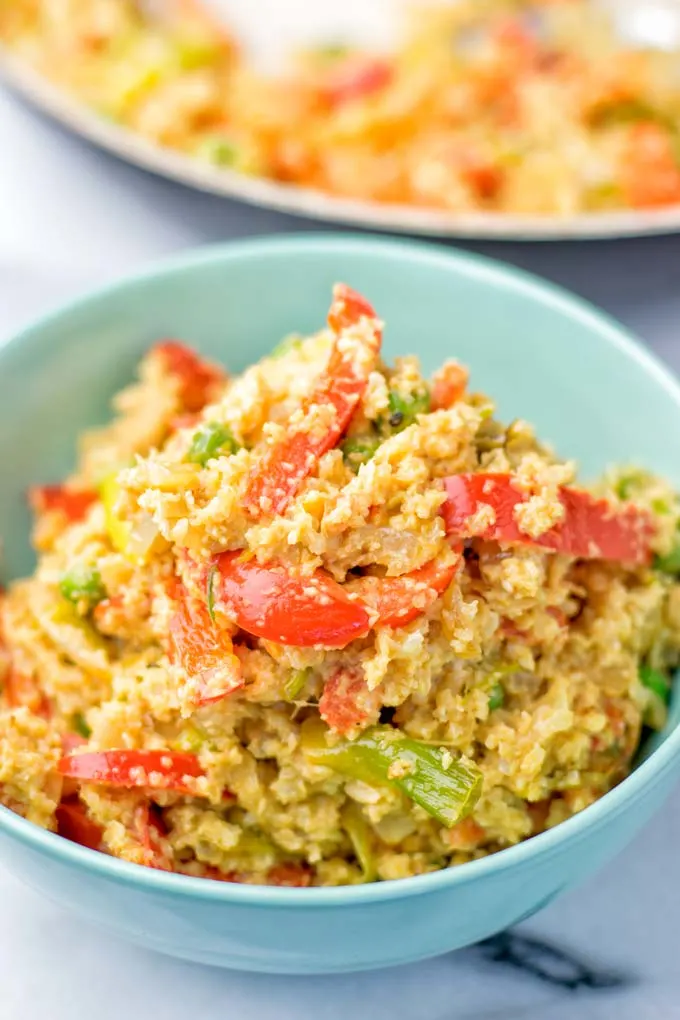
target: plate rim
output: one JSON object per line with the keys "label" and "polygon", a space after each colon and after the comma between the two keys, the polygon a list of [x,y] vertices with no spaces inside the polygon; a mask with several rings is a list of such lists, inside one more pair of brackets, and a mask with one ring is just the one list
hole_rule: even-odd
{"label": "plate rim", "polygon": [[503,241],[547,241],[594,240],[671,234],[680,231],[680,205],[644,211],[625,210],[602,213],[581,213],[564,218],[490,213],[458,213],[401,204],[381,203],[330,195],[319,190],[238,173],[227,168],[217,169],[194,158],[153,143],[135,132],[108,121],[48,80],[0,42],[0,80],[33,106],[71,132],[129,164],[194,190],[307,219],[388,233],[399,233],[426,237]]}

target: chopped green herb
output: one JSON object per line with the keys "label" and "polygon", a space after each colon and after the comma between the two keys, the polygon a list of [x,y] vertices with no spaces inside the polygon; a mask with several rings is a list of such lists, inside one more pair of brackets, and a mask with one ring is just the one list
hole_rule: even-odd
{"label": "chopped green herb", "polygon": [[215,601],[215,579],[218,572],[217,564],[213,564],[208,571],[206,585],[207,607],[210,618],[213,623],[215,622],[215,611],[214,607]]}
{"label": "chopped green herb", "polygon": [[231,455],[235,453],[241,448],[227,428],[215,422],[209,422],[196,432],[191,442],[187,456],[189,462],[204,466],[211,460],[223,453]]}
{"label": "chopped green herb", "polygon": [[282,357],[291,352],[300,348],[303,342],[303,338],[297,334],[291,334],[283,339],[270,353],[269,357],[276,359]]}
{"label": "chopped green herb", "polygon": [[493,711],[502,707],[505,701],[505,690],[502,684],[498,682],[496,682],[491,689],[489,694],[488,703],[489,711]]}
{"label": "chopped green herb", "polygon": [[91,608],[103,600],[107,594],[98,569],[88,565],[80,564],[73,567],[62,575],[59,584],[60,591],[64,598],[74,604],[85,602]]}
{"label": "chopped green herb", "polygon": [[359,467],[371,460],[380,444],[380,440],[376,437],[364,437],[360,438],[348,438],[341,444],[341,448],[345,462],[354,472],[358,471]]}
{"label": "chopped green herb", "polygon": [[680,574],[680,542],[669,553],[664,556],[656,556],[654,560],[654,568],[665,573],[672,575],[676,575]]}
{"label": "chopped green herb", "polygon": [[90,738],[92,732],[82,712],[76,712],[73,716],[71,722],[73,730],[82,737],[87,740]]}
{"label": "chopped green herb", "polygon": [[305,686],[311,671],[308,667],[308,669],[292,670],[284,686],[286,697],[289,701],[293,701],[298,698]]}
{"label": "chopped green herb", "polygon": [[392,432],[398,432],[415,422],[417,415],[429,412],[430,408],[430,394],[426,391],[404,395],[395,390],[389,390],[389,412],[386,418],[386,422]]}

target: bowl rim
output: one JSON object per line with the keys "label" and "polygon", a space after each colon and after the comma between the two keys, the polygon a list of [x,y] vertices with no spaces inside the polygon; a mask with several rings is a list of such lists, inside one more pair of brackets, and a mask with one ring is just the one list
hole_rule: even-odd
{"label": "bowl rim", "polygon": [[[676,725],[662,742],[626,779],[589,807],[551,829],[515,845],[466,864],[418,876],[354,886],[295,888],[227,883],[149,869],[75,844],[30,822],[0,805],[0,832],[66,866],[80,867],[99,877],[147,892],[225,904],[301,908],[340,907],[396,900],[433,893],[502,872],[533,859],[553,856],[567,843],[574,843],[622,812],[669,769],[680,748],[680,725]],[[90,310],[123,292],[207,266],[273,257],[289,259],[302,254],[326,257],[340,251],[401,263],[413,262],[487,282],[494,289],[507,289],[554,310],[590,330],[603,343],[636,365],[680,406],[680,383],[661,361],[611,316],[560,286],[495,259],[440,244],[339,232],[306,232],[236,240],[188,250],[118,278],[52,310],[12,334],[0,338],[0,360],[21,345],[36,343],[63,318]]]}

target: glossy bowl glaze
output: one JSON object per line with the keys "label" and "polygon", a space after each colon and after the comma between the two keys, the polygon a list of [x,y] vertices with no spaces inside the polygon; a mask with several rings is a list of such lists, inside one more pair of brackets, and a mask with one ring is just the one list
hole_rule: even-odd
{"label": "glossy bowl glaze", "polygon": [[[577,458],[587,479],[612,462],[640,462],[680,483],[680,386],[619,325],[564,292],[500,264],[436,247],[368,238],[327,235],[249,241],[191,253],[100,291],[47,317],[0,347],[0,534],[4,537],[3,582],[32,568],[24,494],[29,484],[60,479],[72,463],[75,438],[82,430],[107,418],[109,398],[130,379],[140,356],[159,336],[178,336],[237,371],[262,356],[288,331],[314,331],[324,319],[332,283],[341,279],[366,293],[387,323],[386,356],[417,351],[427,369],[454,354],[471,366],[473,386],[496,396],[502,417],[524,416],[564,455]],[[606,863],[639,830],[664,799],[680,770],[677,697],[667,730],[647,749],[635,773],[599,802],[567,822],[523,844],[459,868],[401,881],[334,889],[288,889],[233,885],[182,877],[138,867],[76,846],[0,808],[0,855],[4,864],[34,888],[105,929],[139,944],[187,959],[242,969],[288,973],[341,972],[403,963],[468,945],[526,917]]]}

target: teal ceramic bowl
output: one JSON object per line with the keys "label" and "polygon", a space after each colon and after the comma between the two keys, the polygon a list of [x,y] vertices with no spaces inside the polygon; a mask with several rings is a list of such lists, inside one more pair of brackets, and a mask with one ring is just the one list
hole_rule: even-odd
{"label": "teal ceramic bowl", "polygon": [[[368,295],[387,322],[386,356],[416,351],[429,369],[451,354],[471,365],[474,386],[498,397],[501,415],[528,418],[563,454],[579,459],[585,478],[601,471],[608,463],[638,461],[680,483],[680,387],[621,327],[567,294],[499,264],[434,247],[360,237],[308,236],[250,241],[189,254],[88,297],[48,317],[0,347],[0,533],[4,538],[4,582],[32,568],[23,493],[31,482],[57,480],[69,469],[78,432],[106,418],[109,399],[130,377],[147,345],[164,335],[179,336],[238,371],[265,353],[288,331],[314,331],[323,320],[333,281],[344,280]],[[514,848],[452,870],[400,881],[338,889],[289,889],[230,885],[147,870],[76,846],[0,808],[0,858],[11,871],[45,895],[109,931],[141,945],[190,960],[248,970],[293,973],[341,972],[405,963],[474,943],[528,916],[610,860],[659,807],[680,771],[680,731],[676,704],[668,727],[629,778],[595,805],[560,826]]]}

